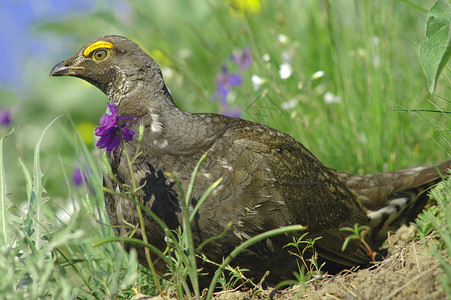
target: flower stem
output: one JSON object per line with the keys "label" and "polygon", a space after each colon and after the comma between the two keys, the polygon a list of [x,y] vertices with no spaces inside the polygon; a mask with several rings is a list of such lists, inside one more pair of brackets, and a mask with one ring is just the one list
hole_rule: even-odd
{"label": "flower stem", "polygon": [[[138,204],[139,200],[137,193],[137,189],[136,182],[129,153],[128,153],[127,149],[126,144],[123,138],[122,131],[120,131],[121,135],[121,141],[124,148],[124,152],[126,157],[130,172],[132,183],[133,193],[133,197],[135,201],[141,227],[141,231],[144,244],[149,244],[146,233],[144,220],[141,208]],[[146,259],[152,274],[156,285],[160,295],[163,295],[163,291],[161,285],[151,258],[149,248],[144,246],[144,248]]]}

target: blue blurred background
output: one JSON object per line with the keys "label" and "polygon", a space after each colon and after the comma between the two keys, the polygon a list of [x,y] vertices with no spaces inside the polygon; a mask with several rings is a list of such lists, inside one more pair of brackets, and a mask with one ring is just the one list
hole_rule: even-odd
{"label": "blue blurred background", "polygon": [[1,66],[0,73],[0,81],[2,88],[10,89],[14,90],[21,89],[28,84],[26,80],[27,64],[32,61],[41,60],[49,61],[49,53],[56,54],[62,52],[57,50],[57,45],[49,42],[49,38],[35,30],[35,26],[50,21],[56,22],[74,14],[87,15],[95,9],[95,4],[93,0],[67,0],[63,1],[53,0],[42,0],[38,1],[28,0],[6,0],[0,2],[0,62]]}

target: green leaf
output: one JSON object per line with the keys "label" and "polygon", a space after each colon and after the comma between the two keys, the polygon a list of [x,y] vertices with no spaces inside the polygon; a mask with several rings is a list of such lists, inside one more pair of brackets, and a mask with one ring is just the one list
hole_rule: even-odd
{"label": "green leaf", "polygon": [[21,167],[25,178],[27,195],[27,199],[31,199],[32,195],[32,178],[30,173],[28,169],[22,159],[19,156],[19,163]]}
{"label": "green leaf", "polygon": [[46,227],[47,220],[44,215],[43,209],[45,203],[48,199],[43,196],[46,192],[44,187],[42,181],[43,174],[41,170],[40,159],[40,149],[42,141],[46,133],[56,120],[57,120],[61,117],[57,117],[46,127],[37,142],[34,153],[33,172],[33,184],[32,191],[29,206],[28,217],[32,216],[33,221],[30,225],[29,231],[30,237],[33,242],[36,249],[40,249],[43,245],[42,244],[42,238],[44,234],[41,230]]}
{"label": "green leaf", "polygon": [[0,241],[1,241],[0,245],[5,245],[13,243],[9,238],[11,234],[12,230],[8,232],[8,224],[14,221],[18,221],[20,219],[9,212],[7,207],[12,205],[11,201],[7,198],[7,187],[6,183],[4,163],[3,156],[3,140],[13,133],[13,130],[5,136],[0,139],[0,218],[1,216],[0,224],[0,228],[1,234]]}
{"label": "green leaf", "polygon": [[428,88],[431,94],[435,91],[437,79],[450,57],[451,53],[451,5],[445,0],[437,0],[430,10],[429,9],[426,31],[426,41],[421,42],[419,52],[420,59],[425,75],[426,75]]}

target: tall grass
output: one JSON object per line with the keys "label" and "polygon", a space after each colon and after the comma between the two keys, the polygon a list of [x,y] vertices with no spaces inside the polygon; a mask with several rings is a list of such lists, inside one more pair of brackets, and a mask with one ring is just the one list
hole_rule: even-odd
{"label": "tall grass", "polygon": [[[119,246],[93,248],[92,241],[101,236],[113,234],[110,228],[101,224],[106,221],[104,207],[100,205],[103,201],[101,186],[97,186],[94,180],[90,182],[93,186],[90,193],[83,196],[74,192],[60,208],[56,199],[49,198],[43,186],[40,153],[41,146],[48,128],[57,120],[55,119],[43,132],[35,147],[32,172],[28,170],[25,164],[21,163],[27,183],[26,187],[29,201],[19,211],[8,198],[6,175],[3,156],[4,138],[0,139],[0,177],[2,201],[2,241],[0,262],[2,266],[0,296],[5,299],[36,299],[46,297],[57,299],[65,299],[77,297],[87,299],[110,298],[136,281],[137,258],[134,252],[128,258]],[[79,204],[70,207],[71,200]]]}

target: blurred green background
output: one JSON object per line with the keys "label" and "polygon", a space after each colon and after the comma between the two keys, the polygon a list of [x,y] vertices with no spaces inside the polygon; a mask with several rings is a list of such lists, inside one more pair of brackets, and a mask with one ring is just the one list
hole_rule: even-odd
{"label": "blurred green background", "polygon": [[[423,40],[427,11],[433,1],[311,1],[307,0],[289,1],[230,0],[224,1],[146,1],[142,0],[124,1],[31,1],[1,1],[1,108],[10,111],[11,124],[0,127],[0,134],[4,135],[14,128],[14,132],[5,142],[4,158],[10,199],[17,204],[26,200],[25,180],[19,166],[19,158],[31,168],[34,144],[45,127],[57,116],[63,115],[45,136],[41,151],[41,160],[47,192],[53,198],[66,198],[68,188],[65,176],[70,178],[74,167],[82,163],[75,149],[77,135],[72,120],[88,147],[95,153],[92,131],[106,108],[107,98],[95,88],[77,79],[47,77],[53,65],[70,56],[91,39],[107,34],[123,35],[137,42],[160,64],[169,89],[178,105],[189,112],[217,112],[238,111],[242,118],[262,123],[288,133],[301,142],[327,165],[348,172],[379,172],[449,158],[449,115],[439,113],[399,112],[405,109],[449,110],[449,85],[442,79],[434,96],[429,94],[418,57],[418,43]],[[230,88],[226,103],[213,98],[222,66],[226,66],[229,72],[241,75],[242,83]],[[231,55],[239,53],[248,48],[253,62],[243,71],[229,59]]]}

